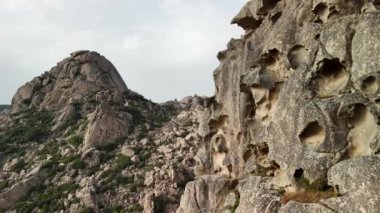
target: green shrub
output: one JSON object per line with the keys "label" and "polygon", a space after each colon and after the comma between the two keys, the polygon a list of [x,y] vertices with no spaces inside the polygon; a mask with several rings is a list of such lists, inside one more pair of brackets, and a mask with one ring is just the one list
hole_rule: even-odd
{"label": "green shrub", "polygon": [[62,185],[43,189],[39,189],[40,191],[35,192],[37,195],[28,199],[28,201],[23,201],[18,203],[10,208],[16,210],[19,212],[31,212],[36,207],[40,209],[40,212],[57,212],[65,209],[63,201],[63,198],[67,198],[68,194],[75,192],[79,187],[80,185],[67,183]]}
{"label": "green shrub", "polygon": [[50,131],[51,123],[53,119],[51,113],[45,110],[39,110],[33,108],[11,115],[14,120],[14,125],[4,130],[3,134],[0,135],[0,144],[24,144],[30,142],[40,142],[38,143],[44,142],[44,139],[48,137],[51,133]]}
{"label": "green shrub", "polygon": [[103,212],[108,213],[122,213],[125,211],[122,209],[125,209],[121,206],[113,206],[109,207],[106,207],[103,211]]}
{"label": "green shrub", "polygon": [[231,191],[235,194],[236,198],[234,203],[233,206],[230,207],[230,211],[231,213],[235,213],[236,210],[240,203],[240,195],[238,191],[236,190]]}
{"label": "green shrub", "polygon": [[145,123],[145,119],[141,112],[141,110],[136,107],[131,105],[132,106],[128,106],[126,110],[128,113],[132,115],[133,121],[133,125],[131,126],[135,127],[141,124]]}
{"label": "green shrub", "polygon": [[25,168],[26,164],[26,162],[22,159],[18,161],[14,166],[13,171],[18,173],[19,172]]}
{"label": "green shrub", "polygon": [[75,135],[73,136],[72,136],[68,139],[67,140],[68,143],[71,144],[76,147],[80,146],[83,143],[84,139],[84,138],[80,136],[76,135]]}
{"label": "green shrub", "polygon": [[97,150],[107,152],[111,152],[115,150],[118,146],[124,142],[125,138],[126,137],[120,137],[111,142],[105,142],[98,145],[96,147]]}
{"label": "green shrub", "polygon": [[128,212],[142,212],[143,211],[143,207],[138,203],[134,203],[136,204],[133,204],[130,206],[128,210],[130,211]]}
{"label": "green shrub", "polygon": [[95,213],[94,209],[90,207],[84,207],[80,209],[79,208],[79,213]]}
{"label": "green shrub", "polygon": [[297,184],[304,188],[308,191],[317,192],[327,191],[332,190],[332,187],[328,185],[328,181],[327,178],[323,177],[321,177],[315,180],[314,182],[310,183],[310,180],[303,176],[301,178],[297,179]]}
{"label": "green shrub", "polygon": [[77,158],[71,163],[73,163],[72,166],[72,168],[77,170],[81,169],[85,169],[86,168],[86,164],[79,158]]}
{"label": "green shrub", "polygon": [[165,212],[165,210],[166,206],[172,202],[170,199],[163,195],[161,195],[154,198],[154,212]]}
{"label": "green shrub", "polygon": [[86,176],[91,176],[95,174],[96,172],[100,170],[100,165],[95,165],[97,166],[93,166],[91,167],[86,170]]}
{"label": "green shrub", "polygon": [[0,112],[4,110],[8,110],[12,107],[9,105],[0,105]]}
{"label": "green shrub", "polygon": [[8,182],[6,181],[2,181],[4,182],[0,182],[0,191],[1,191],[6,188],[8,187]]}
{"label": "green shrub", "polygon": [[125,169],[128,166],[133,165],[133,163],[130,158],[121,154],[119,154],[116,159],[114,167],[115,169],[120,171],[121,170]]}

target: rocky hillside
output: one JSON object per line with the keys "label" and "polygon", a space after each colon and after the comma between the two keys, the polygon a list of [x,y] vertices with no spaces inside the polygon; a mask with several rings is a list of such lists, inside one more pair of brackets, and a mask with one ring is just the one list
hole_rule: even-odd
{"label": "rocky hillside", "polygon": [[196,133],[197,123],[197,110],[202,109],[205,101],[199,97],[188,97],[179,102],[175,101],[159,104],[154,103],[127,88],[116,69],[107,59],[95,52],[80,51],[72,54],[47,72],[27,83],[18,90],[12,101],[11,111],[0,114],[0,207],[3,211],[34,212],[140,212],[144,209],[159,212],[173,212],[177,208],[186,183],[194,178],[193,170],[197,149],[200,139]]}
{"label": "rocky hillside", "polygon": [[47,72],[21,87],[12,100],[11,112],[0,112],[0,211],[17,212],[138,212],[216,213],[223,212],[241,213],[246,212],[287,213],[380,212],[380,95],[379,91],[380,75],[380,2],[376,0],[253,0],[248,2],[231,22],[243,28],[245,32],[240,39],[232,39],[225,50],[218,53],[220,65],[214,72],[216,92],[211,98],[190,97],[157,105],[129,89],[122,80],[115,67],[97,52],[77,51]]}
{"label": "rocky hillside", "polygon": [[217,54],[221,64],[214,72],[216,95],[210,99],[210,106],[201,113],[199,133],[204,143],[197,155],[201,162],[196,166],[198,179],[187,184],[178,213],[195,212],[272,212],[379,212],[380,202],[380,136],[379,132],[380,100],[379,86],[380,80],[380,2],[376,0],[335,1],[319,0],[252,0],[247,3],[231,22],[245,29],[245,34],[240,38],[229,41],[228,49]]}

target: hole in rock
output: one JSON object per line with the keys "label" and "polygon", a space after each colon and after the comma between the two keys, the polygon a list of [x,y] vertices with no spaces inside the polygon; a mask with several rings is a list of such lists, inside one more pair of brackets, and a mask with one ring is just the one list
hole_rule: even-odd
{"label": "hole in rock", "polygon": [[339,15],[339,13],[335,8],[335,6],[331,7],[329,10],[329,14],[327,18],[328,19],[330,19],[335,16]]}
{"label": "hole in rock", "polygon": [[318,72],[323,76],[330,77],[336,76],[337,75],[342,71],[344,67],[340,62],[338,59],[324,59],[322,65],[320,68]]}
{"label": "hole in rock", "polygon": [[378,83],[376,77],[372,76],[368,76],[365,80],[363,80],[361,87],[364,92],[371,94],[376,93],[378,89]]}
{"label": "hole in rock", "polygon": [[275,64],[278,59],[279,55],[279,51],[276,49],[272,49],[267,52],[269,53],[264,53],[259,61],[262,64],[268,66]]}
{"label": "hole in rock", "polygon": [[258,12],[258,14],[263,15],[264,15],[270,10],[274,9],[276,6],[276,4],[281,0],[262,0],[263,6]]}
{"label": "hole in rock", "polygon": [[300,169],[296,169],[293,176],[295,176],[293,177],[297,180],[301,179],[302,175],[303,177],[304,171],[302,168],[298,168]]}
{"label": "hole in rock", "polygon": [[269,152],[269,148],[267,144],[268,143],[263,142],[261,143],[260,143],[257,145],[256,146],[255,152],[256,156],[267,156]]}
{"label": "hole in rock", "polygon": [[344,64],[340,63],[339,59],[335,58],[336,59],[326,59],[322,60],[319,64],[319,68],[317,71],[317,76],[315,82],[316,89],[320,97],[328,97],[338,93],[343,89],[344,89],[348,82],[349,78],[347,74],[345,73],[345,69]]}
{"label": "hole in rock", "polygon": [[243,158],[245,162],[250,158],[253,156],[253,151],[254,153],[255,146],[251,144],[249,144],[243,154]]}
{"label": "hole in rock", "polygon": [[325,132],[323,128],[321,127],[317,121],[316,121],[309,123],[306,127],[302,132],[299,137],[302,143],[308,145],[314,146],[314,147],[319,145],[322,144],[325,138]]}
{"label": "hole in rock", "polygon": [[254,117],[256,113],[256,105],[254,100],[251,94],[246,102],[245,108],[244,115],[245,118],[250,119],[254,118]]}
{"label": "hole in rock", "polygon": [[273,115],[277,108],[277,103],[280,92],[282,87],[282,83],[276,83],[274,88],[269,90],[260,86],[253,86],[251,87],[251,91],[253,99],[255,102],[255,110],[254,117],[255,115],[255,120],[259,122],[263,125],[269,125]]}
{"label": "hole in rock", "polygon": [[243,157],[243,158],[245,162],[249,160],[248,159],[252,157],[252,153],[251,150],[248,150],[244,152]]}
{"label": "hole in rock", "polygon": [[375,138],[377,134],[377,129],[378,127],[375,118],[365,105],[361,104],[354,105],[353,115],[350,120],[350,122],[353,127],[347,136],[351,146],[349,152],[349,157],[355,157],[359,156],[370,155],[372,151],[370,144]]}
{"label": "hole in rock", "polygon": [[312,12],[316,15],[317,19],[314,21],[317,23],[325,23],[327,21],[329,13],[329,8],[323,3],[319,3],[313,10]]}
{"label": "hole in rock", "polygon": [[317,34],[314,38],[317,40],[321,39],[320,38],[320,34]]}
{"label": "hole in rock", "polygon": [[380,99],[376,99],[375,102],[379,107],[380,105]]}
{"label": "hole in rock", "polygon": [[228,150],[227,144],[227,140],[225,136],[221,134],[217,135],[212,139],[213,150],[216,152],[221,153],[227,153],[229,149]]}
{"label": "hole in rock", "polygon": [[380,10],[380,0],[375,0],[371,3],[374,5],[377,10]]}
{"label": "hole in rock", "polygon": [[307,55],[308,53],[304,46],[300,45],[296,45],[291,49],[290,50],[288,54],[288,59],[290,64],[293,69],[297,69],[297,67],[301,64],[306,62],[307,60]]}
{"label": "hole in rock", "polygon": [[228,116],[226,115],[223,115],[219,116],[218,120],[212,119],[210,120],[209,125],[210,128],[214,128],[219,129],[223,128],[226,123],[228,119]]}
{"label": "hole in rock", "polygon": [[272,163],[268,158],[269,151],[269,147],[268,147],[267,143],[263,142],[260,143],[255,146],[254,152],[256,157],[257,166],[258,165],[264,168],[268,168],[272,167]]}
{"label": "hole in rock", "polygon": [[271,17],[271,22],[272,20],[273,24],[277,22],[280,17],[282,16],[282,12],[279,12],[277,13]]}

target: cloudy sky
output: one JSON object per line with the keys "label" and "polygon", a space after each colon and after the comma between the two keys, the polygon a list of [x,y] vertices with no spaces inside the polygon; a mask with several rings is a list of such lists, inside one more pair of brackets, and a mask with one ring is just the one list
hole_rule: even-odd
{"label": "cloudy sky", "polygon": [[158,102],[195,94],[206,95],[212,95],[214,91],[212,72],[219,65],[216,56],[218,51],[224,49],[230,38],[239,37],[242,32],[237,26],[230,25],[230,21],[247,0],[103,0],[0,0],[0,103],[9,103],[17,88],[34,77],[48,70],[58,62],[75,50],[86,49],[97,51],[108,58],[117,68],[129,88],[138,92],[148,98]]}

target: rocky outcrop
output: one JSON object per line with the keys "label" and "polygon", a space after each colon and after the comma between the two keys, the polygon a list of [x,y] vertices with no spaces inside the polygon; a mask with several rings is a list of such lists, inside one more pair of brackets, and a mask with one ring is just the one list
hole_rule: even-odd
{"label": "rocky outcrop", "polygon": [[[293,1],[276,0],[272,1],[252,0],[247,3],[232,21],[244,29],[246,33],[239,39],[233,39],[228,43],[227,50],[218,53],[221,64],[214,72],[216,91],[215,96],[209,99],[208,107],[202,110],[198,134],[201,135],[204,143],[197,155],[198,160],[196,170],[200,180],[205,175],[223,175],[239,182],[236,188],[240,195],[240,203],[234,211],[239,212],[339,212],[349,212],[351,208],[360,211],[374,212],[379,204],[375,201],[379,192],[375,186],[370,190],[363,190],[365,185],[376,185],[373,179],[380,179],[380,174],[374,167],[375,155],[379,154],[379,91],[380,49],[377,44],[380,40],[380,29],[378,24],[380,20],[379,5],[376,1],[367,0],[353,1],[327,1],[321,0]],[[187,202],[181,202],[181,209],[189,208]],[[367,184],[354,184],[363,177]],[[212,212],[221,212],[214,205],[214,209],[207,207]],[[371,201],[356,205],[363,198]],[[211,179],[203,185],[210,186],[214,184]],[[182,200],[192,196],[189,190]],[[207,200],[210,195],[198,199]]]}
{"label": "rocky outcrop", "polygon": [[36,187],[40,184],[40,181],[38,177],[34,176],[33,177],[27,178],[15,184],[11,187],[0,194],[0,209],[3,209],[11,207],[13,205],[21,199],[27,197],[31,190]]}
{"label": "rocky outcrop", "polygon": [[185,190],[184,195],[181,200],[180,208],[177,211],[177,213],[183,213],[220,212],[223,206],[224,200],[229,191],[232,187],[233,183],[230,179],[220,175],[211,175],[209,176],[203,176],[195,181],[188,183]]}
{"label": "rocky outcrop", "polygon": [[89,122],[85,136],[85,148],[99,144],[112,141],[119,137],[126,136],[127,130],[132,122],[132,118],[130,114],[122,110],[126,97],[130,92],[114,66],[103,56],[95,52],[85,51],[78,51],[71,54],[71,57],[65,59],[59,63],[49,71],[36,78],[19,88],[12,101],[12,112],[14,113],[31,107],[35,107],[54,111],[55,115],[56,123],[54,128],[66,127],[75,123],[71,121],[81,118],[87,118]]}
{"label": "rocky outcrop", "polygon": [[[198,110],[207,107],[203,97],[187,97],[180,101],[171,101],[160,104],[154,103],[127,88],[114,66],[99,53],[87,51],[78,51],[59,63],[49,71],[27,83],[18,90],[12,101],[11,111],[0,112],[0,210],[28,212],[43,210],[50,212],[110,212],[122,210],[129,212],[174,212],[178,207],[180,197],[187,182],[193,180],[194,174],[195,158],[201,138],[196,134]],[[36,169],[42,182],[30,184],[30,180],[36,173]]]}

